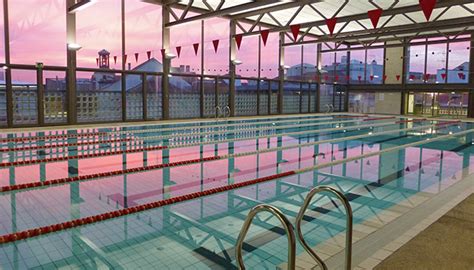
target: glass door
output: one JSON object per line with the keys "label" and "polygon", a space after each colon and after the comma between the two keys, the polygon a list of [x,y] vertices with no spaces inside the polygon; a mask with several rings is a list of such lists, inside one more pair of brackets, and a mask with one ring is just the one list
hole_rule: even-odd
{"label": "glass door", "polygon": [[457,92],[409,92],[407,99],[407,104],[406,113],[409,114],[431,117],[446,117],[459,118],[467,116],[468,106],[468,91],[459,91]]}

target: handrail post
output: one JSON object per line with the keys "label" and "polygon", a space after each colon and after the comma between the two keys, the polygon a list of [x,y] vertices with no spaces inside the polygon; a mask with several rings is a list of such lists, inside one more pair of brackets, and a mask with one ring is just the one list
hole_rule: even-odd
{"label": "handrail post", "polygon": [[342,202],[346,211],[347,218],[346,221],[346,236],[345,259],[345,270],[351,270],[352,246],[352,232],[353,218],[352,209],[348,200],[341,192],[331,187],[327,186],[319,186],[312,189],[308,194],[297,216],[296,221],[296,228],[298,239],[304,248],[313,258],[323,270],[327,270],[327,267],[323,261],[311,248],[304,239],[303,234],[301,228],[301,223],[303,219],[305,213],[311,202],[311,201],[316,194],[326,191],[335,194],[338,199]]}
{"label": "handrail post", "polygon": [[246,269],[243,261],[242,250],[245,237],[249,229],[254,217],[260,212],[265,211],[270,213],[277,217],[283,226],[287,234],[288,240],[288,270],[294,270],[296,266],[296,244],[295,235],[293,227],[291,223],[281,211],[277,208],[271,205],[266,204],[262,204],[256,206],[251,209],[245,220],[241,230],[238,237],[236,245],[236,258],[239,269],[245,270]]}

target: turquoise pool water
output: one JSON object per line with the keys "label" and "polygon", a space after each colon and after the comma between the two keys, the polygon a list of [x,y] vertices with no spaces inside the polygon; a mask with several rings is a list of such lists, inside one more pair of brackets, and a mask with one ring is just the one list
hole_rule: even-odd
{"label": "turquoise pool water", "polygon": [[[0,269],[235,269],[234,246],[242,224],[250,208],[263,202],[278,206],[293,222],[308,190],[317,185],[329,185],[347,194],[354,212],[354,223],[360,223],[420,192],[436,194],[470,174],[474,166],[472,140],[474,125],[470,123],[450,123],[434,121],[399,122],[411,118],[369,117],[354,117],[342,115],[318,115],[191,123],[157,124],[104,128],[74,129],[0,134],[0,217],[0,237],[128,208],[289,172],[293,175],[168,205],[55,232],[0,244]],[[249,269],[273,269],[287,260],[286,236],[277,219],[261,213],[251,228],[244,246],[245,262]],[[317,196],[304,220],[303,230],[308,243],[314,246],[345,230],[345,212],[330,195]],[[298,255],[304,251],[298,246]],[[105,174],[114,171],[112,176]]]}

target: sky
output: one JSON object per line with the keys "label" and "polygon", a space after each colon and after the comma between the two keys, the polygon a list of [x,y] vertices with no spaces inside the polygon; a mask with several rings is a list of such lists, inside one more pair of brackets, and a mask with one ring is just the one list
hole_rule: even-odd
{"label": "sky", "polygon": [[[16,0],[9,1],[11,48],[11,62],[18,64],[34,64],[40,61],[47,65],[66,66],[66,29],[65,0]],[[97,52],[104,48],[111,53],[111,68],[121,68],[121,23],[120,0],[98,0],[95,4],[77,13],[77,42],[83,47],[78,53],[78,67],[96,67]],[[127,0],[125,4],[126,20],[126,45],[127,63],[134,67],[147,59],[147,51],[151,51],[153,57],[161,59],[161,6],[144,3],[139,0]],[[226,74],[228,68],[229,40],[229,24],[227,20],[216,18],[205,21],[204,43],[199,46],[204,46],[205,74]],[[192,45],[201,41],[201,22],[197,21],[171,28],[171,51],[176,54],[175,47],[182,46],[181,57],[173,60],[172,65],[177,66],[184,64],[191,66],[192,71],[200,73],[200,52],[196,57]],[[258,36],[243,37],[242,45],[236,57],[244,63],[237,67],[237,74],[244,76],[257,76]],[[262,75],[272,78],[278,75],[278,34],[271,33],[266,47],[262,47]],[[468,44],[452,44],[449,63],[450,69],[468,60]],[[445,49],[431,45],[429,49],[429,61],[428,72],[435,73],[437,68],[444,66]],[[286,49],[285,63],[291,66],[301,60],[300,45]],[[314,44],[306,46],[303,62],[311,64],[315,63]],[[412,61],[412,71],[423,71],[424,61]],[[413,49],[410,54],[417,55],[421,59],[425,49],[418,50]],[[4,62],[3,39],[0,46],[0,62]],[[31,77],[25,71],[15,75],[19,79]],[[212,41],[219,39],[218,53],[214,52]],[[373,55],[374,59],[382,59],[382,55]],[[3,28],[3,18],[0,19],[0,28]],[[138,61],[135,60],[135,53],[139,53]],[[113,57],[118,55],[116,64]]]}

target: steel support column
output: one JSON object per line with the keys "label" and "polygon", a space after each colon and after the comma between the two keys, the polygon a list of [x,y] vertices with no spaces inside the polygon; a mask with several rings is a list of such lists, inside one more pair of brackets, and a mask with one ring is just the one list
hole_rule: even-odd
{"label": "steel support column", "polygon": [[284,49],[283,45],[285,38],[285,34],[286,33],[283,32],[279,33],[279,84],[278,93],[277,106],[277,110],[278,114],[282,114],[283,112],[283,96],[284,82],[285,76]]}
{"label": "steel support column", "polygon": [[9,17],[8,0],[3,0],[4,22],[4,35],[5,57],[5,61],[7,68],[5,71],[6,96],[7,116],[7,126],[12,128],[13,124],[13,97],[12,82],[12,78],[10,66],[10,48],[9,39],[10,41],[9,34]]}
{"label": "steel support column", "polygon": [[37,63],[36,78],[37,76],[37,111],[38,121],[37,121],[39,126],[43,126],[45,121],[44,116],[44,99],[45,91],[43,81],[43,64],[41,63]]}
{"label": "steel support column", "polygon": [[[77,55],[75,50],[71,50],[67,48],[67,59],[66,82],[67,88],[66,93],[66,98],[67,118],[68,124],[72,125],[77,123],[77,100],[76,77]],[[67,44],[72,44],[76,43],[76,17],[75,13],[68,13],[68,7],[76,3],[74,0],[67,0],[66,11]]]}
{"label": "steel support column", "polygon": [[236,33],[236,21],[231,19],[230,24],[229,47],[230,51],[229,56],[230,56],[229,67],[229,77],[230,75],[229,84],[229,98],[230,116],[235,116],[236,114],[235,93],[236,67],[233,61],[236,60],[236,44],[233,39]]}
{"label": "steel support column", "polygon": [[[127,64],[124,60],[125,60],[126,49],[125,34],[125,0],[121,0],[121,40],[122,62],[122,71],[126,70]],[[127,109],[126,90],[127,92],[126,85],[126,74],[122,72],[121,76],[121,80],[122,106],[122,120],[124,123],[127,119]]]}
{"label": "steel support column", "polygon": [[[171,64],[169,59],[166,59],[166,54],[162,52],[163,64],[162,90],[162,117],[165,121],[170,118],[169,109],[169,80],[170,66]],[[162,48],[165,52],[169,49],[170,37],[170,29],[164,26],[170,21],[170,14],[167,8],[163,7],[162,10]]]}
{"label": "steel support column", "polygon": [[468,117],[470,118],[474,118],[474,32],[471,32],[470,52],[469,61],[470,59],[469,66],[469,75],[468,73],[469,79],[469,86],[468,111]]}

